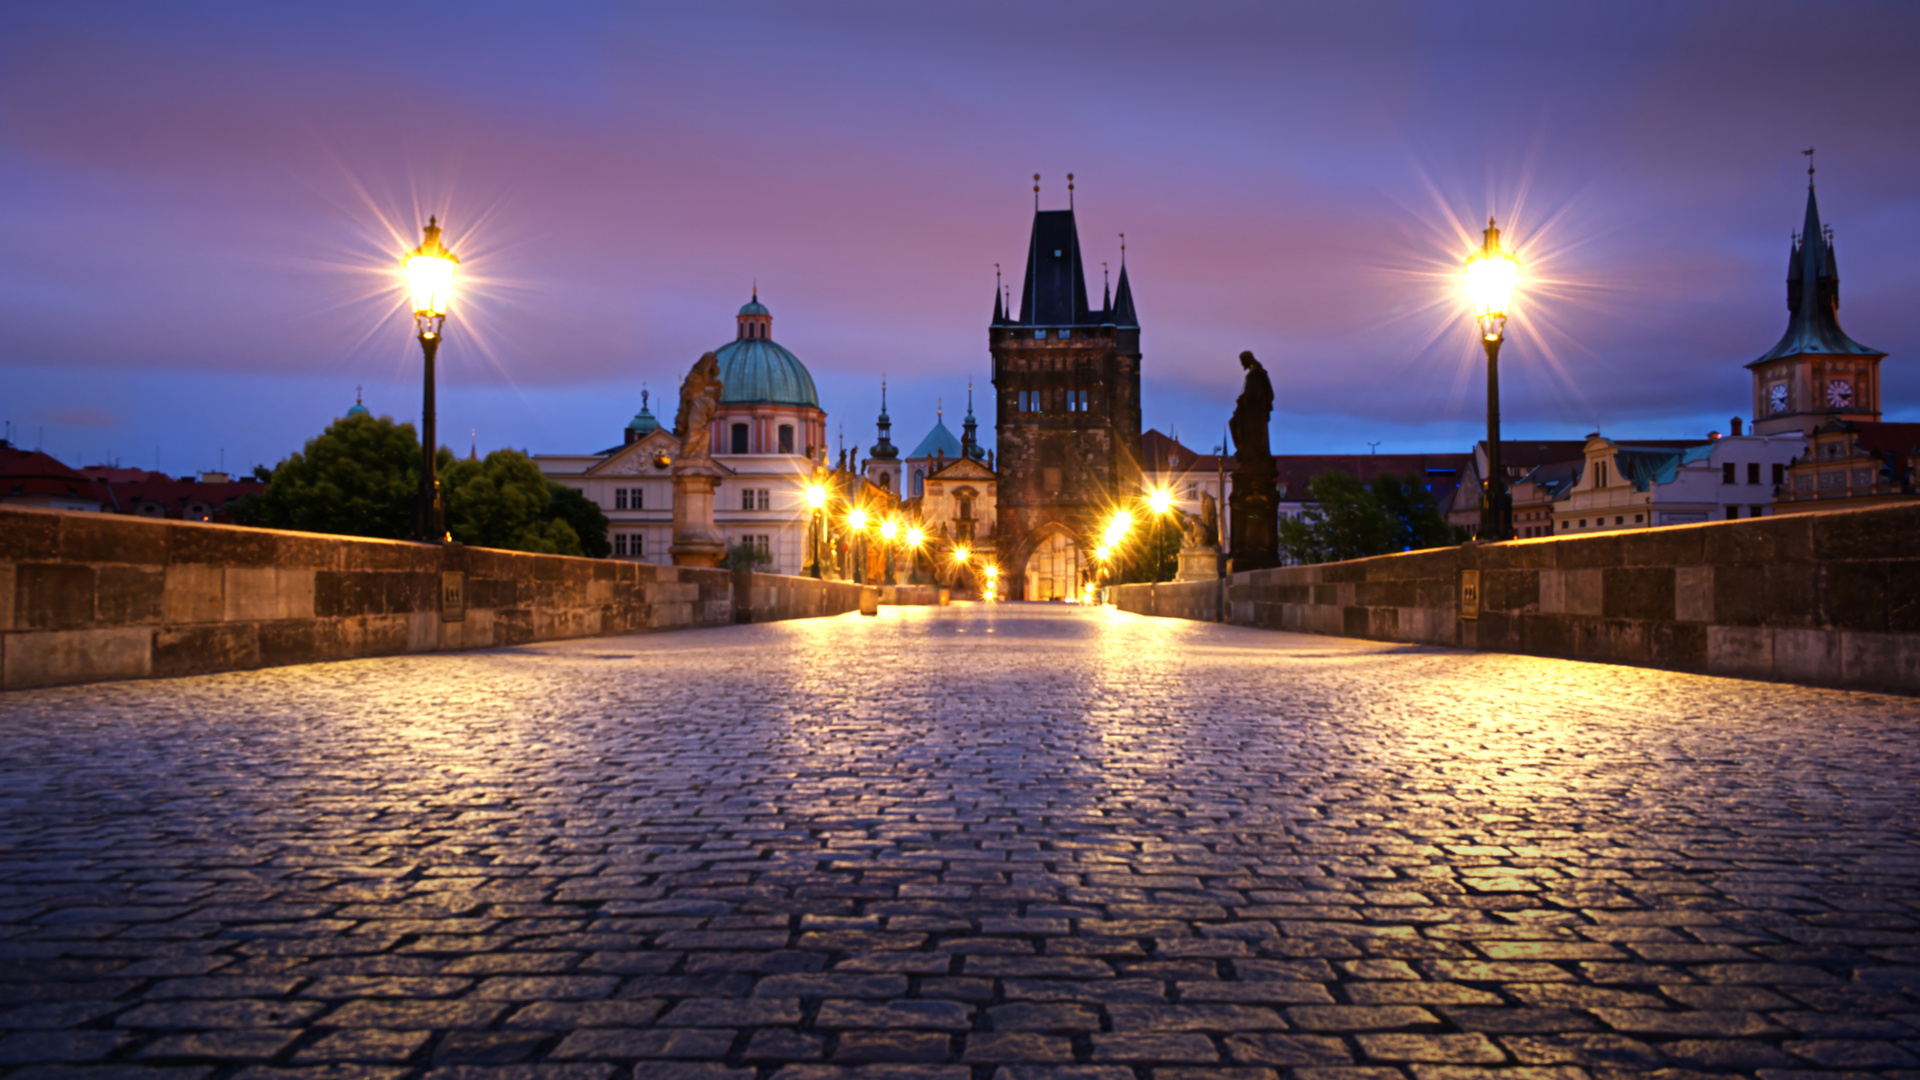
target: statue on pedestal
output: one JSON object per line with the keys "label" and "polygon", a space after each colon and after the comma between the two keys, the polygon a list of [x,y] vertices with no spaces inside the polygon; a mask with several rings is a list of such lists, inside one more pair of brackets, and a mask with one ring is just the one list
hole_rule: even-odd
{"label": "statue on pedestal", "polygon": [[1181,544],[1178,557],[1177,581],[1211,580],[1218,577],[1220,548],[1218,543],[1219,529],[1217,503],[1212,493],[1202,493],[1202,513],[1198,516],[1183,515]]}
{"label": "statue on pedestal", "polygon": [[716,567],[726,555],[725,537],[715,527],[713,515],[713,493],[718,482],[728,472],[712,460],[711,429],[723,388],[715,354],[707,353],[698,360],[682,384],[674,429],[681,442],[680,453],[672,468],[673,500],[673,541],[669,550],[676,566]]}
{"label": "statue on pedestal", "polygon": [[1278,566],[1277,503],[1276,475],[1268,433],[1274,395],[1268,373],[1249,350],[1241,352],[1240,361],[1246,372],[1245,383],[1230,423],[1236,461],[1230,505],[1230,573]]}

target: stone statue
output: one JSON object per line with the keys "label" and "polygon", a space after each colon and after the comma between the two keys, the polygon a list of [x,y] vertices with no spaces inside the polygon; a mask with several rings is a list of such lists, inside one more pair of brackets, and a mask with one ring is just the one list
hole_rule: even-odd
{"label": "stone statue", "polygon": [[1278,566],[1277,503],[1276,476],[1268,432],[1275,393],[1266,371],[1250,351],[1240,353],[1240,361],[1247,374],[1230,423],[1236,461],[1232,494],[1229,499],[1232,573]]}
{"label": "stone statue", "polygon": [[1178,556],[1177,581],[1211,580],[1219,577],[1219,557],[1217,504],[1211,494],[1202,494],[1202,512],[1198,515],[1181,514],[1182,540]]}
{"label": "stone statue", "polygon": [[688,463],[711,460],[711,428],[716,408],[723,389],[715,354],[708,352],[698,360],[681,384],[679,409],[675,421],[675,432],[681,441],[681,461]]}
{"label": "stone statue", "polygon": [[723,389],[715,354],[707,353],[698,360],[681,384],[680,405],[674,428],[682,443],[679,457],[673,464],[673,491],[672,506],[673,540],[669,550],[676,566],[715,567],[726,554],[725,536],[714,526],[713,497],[718,481],[729,472],[712,460],[711,429]]}

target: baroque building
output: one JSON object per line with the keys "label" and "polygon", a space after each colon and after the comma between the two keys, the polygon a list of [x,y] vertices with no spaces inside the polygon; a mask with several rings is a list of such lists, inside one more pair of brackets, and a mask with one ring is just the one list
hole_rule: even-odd
{"label": "baroque building", "polygon": [[1043,211],[1036,204],[1018,312],[997,291],[989,334],[995,392],[998,475],[996,544],[1010,599],[1064,599],[1077,595],[1090,567],[1090,554],[1105,515],[1121,500],[1137,493],[1141,482],[1140,332],[1123,252],[1116,293],[1103,298],[1102,309],[1090,309],[1074,209]]}
{"label": "baroque building", "polygon": [[[736,315],[736,338],[714,350],[723,387],[711,430],[713,461],[726,472],[714,493],[714,519],[730,547],[747,544],[766,552],[769,572],[798,575],[808,560],[810,514],[803,490],[825,445],[825,419],[811,375],[798,358],[771,338],[772,313],[757,300],[757,292]],[[595,453],[534,456],[537,464],[552,481],[581,491],[609,517],[613,557],[664,565],[671,564],[672,502],[671,465],[681,450],[680,434],[660,425],[648,408],[644,391],[642,409],[623,430],[623,443]]]}

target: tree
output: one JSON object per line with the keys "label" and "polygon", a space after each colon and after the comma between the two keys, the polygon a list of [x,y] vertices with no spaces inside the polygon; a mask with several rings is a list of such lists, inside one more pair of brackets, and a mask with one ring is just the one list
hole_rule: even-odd
{"label": "tree", "polygon": [[1279,521],[1281,551],[1293,563],[1329,562],[1458,543],[1466,539],[1463,531],[1446,523],[1418,475],[1380,474],[1370,486],[1347,474],[1329,471],[1310,480],[1307,495],[1312,504],[1297,517]]}
{"label": "tree", "polygon": [[728,553],[721,563],[721,568],[737,571],[753,571],[773,562],[770,552],[750,540],[744,540],[728,549]]}
{"label": "tree", "polygon": [[608,538],[609,521],[598,506],[577,490],[549,481],[548,489],[551,500],[548,512],[549,518],[567,524],[576,535],[580,549],[587,557],[604,558],[611,554],[611,544]]}
{"label": "tree", "polygon": [[363,415],[340,418],[273,469],[264,492],[235,508],[235,519],[245,524],[323,533],[401,539],[409,536],[419,475],[419,445],[413,425],[396,423],[389,417]]}
{"label": "tree", "polygon": [[442,489],[449,532],[461,543],[477,546],[553,554],[583,555],[579,535],[567,521],[555,519],[549,511],[553,500],[548,481],[531,459],[516,450],[495,450],[481,460],[453,460],[442,470]]}

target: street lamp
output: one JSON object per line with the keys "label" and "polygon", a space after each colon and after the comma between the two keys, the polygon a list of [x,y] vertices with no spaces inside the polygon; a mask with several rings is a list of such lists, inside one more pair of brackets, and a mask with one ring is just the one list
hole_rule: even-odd
{"label": "street lamp", "polygon": [[851,545],[854,562],[854,570],[853,581],[864,584],[865,568],[865,530],[867,523],[867,514],[864,509],[856,507],[850,511],[847,519],[848,527],[855,540],[855,544]]}
{"label": "street lamp", "polygon": [[1520,264],[1513,254],[1502,249],[1499,232],[1492,217],[1484,231],[1482,248],[1466,259],[1467,289],[1487,359],[1488,426],[1488,474],[1483,507],[1481,536],[1495,542],[1512,538],[1511,505],[1501,458],[1497,362],[1512,293],[1516,284]]}
{"label": "street lamp", "polygon": [[886,568],[885,585],[892,586],[897,584],[896,579],[894,558],[895,540],[900,531],[898,521],[890,516],[882,520],[880,527],[880,533],[886,556]]}
{"label": "street lamp", "polygon": [[911,557],[909,580],[910,584],[918,585],[918,559],[921,548],[925,541],[925,532],[919,525],[909,525],[905,531],[905,544],[911,553]]}
{"label": "street lamp", "polygon": [[821,554],[820,550],[823,528],[823,511],[827,501],[827,491],[824,485],[816,481],[808,484],[805,492],[807,501],[813,516],[812,559],[811,577],[817,579],[821,578]]}
{"label": "street lamp", "polygon": [[1163,486],[1150,491],[1148,500],[1150,508],[1155,517],[1153,541],[1154,583],[1159,583],[1163,561],[1161,551],[1163,539],[1165,517],[1172,507],[1172,490]]}
{"label": "street lamp", "polygon": [[422,438],[422,463],[412,539],[438,544],[447,538],[437,476],[437,447],[435,393],[435,361],[455,276],[457,258],[443,246],[436,216],[430,216],[422,244],[404,258],[418,338],[423,349],[424,371]]}

